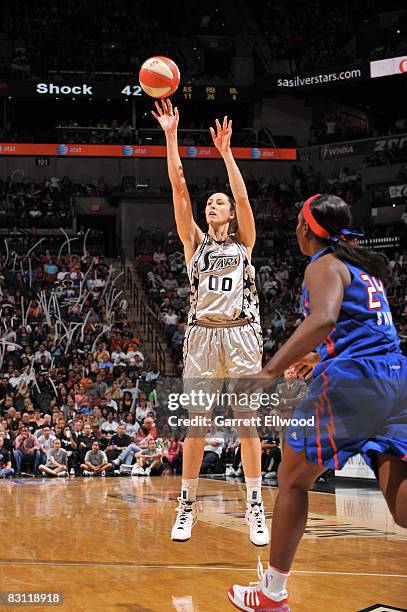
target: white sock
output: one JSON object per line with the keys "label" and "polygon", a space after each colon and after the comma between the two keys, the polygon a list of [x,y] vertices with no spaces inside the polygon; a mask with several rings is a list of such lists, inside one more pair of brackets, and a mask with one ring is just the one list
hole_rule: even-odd
{"label": "white sock", "polygon": [[198,483],[198,477],[193,479],[182,479],[181,494],[181,499],[188,501],[196,501],[196,495]]}
{"label": "white sock", "polygon": [[261,487],[262,481],[261,476],[257,478],[250,478],[246,477],[245,480],[247,492],[247,501],[250,503],[256,503],[256,502],[260,503],[262,500],[262,496]]}
{"label": "white sock", "polygon": [[267,575],[267,585],[264,590],[271,598],[284,599],[286,596],[286,584],[290,573],[288,572],[281,571],[269,565],[266,573]]}

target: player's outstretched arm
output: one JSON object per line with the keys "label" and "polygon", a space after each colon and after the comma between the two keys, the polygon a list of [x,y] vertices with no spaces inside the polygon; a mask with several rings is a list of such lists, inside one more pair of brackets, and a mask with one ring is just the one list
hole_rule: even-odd
{"label": "player's outstretched arm", "polygon": [[152,114],[165,132],[167,151],[167,160],[168,172],[172,188],[175,217],[178,234],[185,247],[186,251],[192,250],[191,256],[197,245],[201,242],[203,235],[196,223],[194,219],[190,197],[186,181],[184,176],[182,164],[179,153],[178,146],[177,130],[179,121],[179,116],[177,107],[173,109],[171,101],[163,99],[160,106],[159,102],[155,102],[157,113],[152,110]]}
{"label": "player's outstretched arm", "polygon": [[238,225],[238,235],[241,242],[250,249],[254,246],[256,238],[255,222],[244,181],[238,166],[235,161],[231,150],[230,143],[232,132],[232,122],[225,115],[222,126],[217,118],[216,121],[216,131],[210,126],[211,135],[215,146],[221,154],[226,166],[229,182],[233,197],[236,203],[236,214]]}

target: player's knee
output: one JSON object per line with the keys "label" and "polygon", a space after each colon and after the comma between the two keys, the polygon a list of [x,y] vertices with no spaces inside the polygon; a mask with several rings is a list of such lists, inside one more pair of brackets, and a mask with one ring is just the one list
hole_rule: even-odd
{"label": "player's knee", "polygon": [[205,438],[207,433],[207,428],[190,426],[187,431],[186,438],[191,441],[197,440],[197,444],[202,443],[202,442]]}
{"label": "player's knee", "polygon": [[289,490],[293,491],[294,490],[299,491],[306,492],[311,488],[312,484],[309,479],[304,476],[293,476],[289,474],[285,475],[284,473],[279,471],[278,475],[279,491]]}

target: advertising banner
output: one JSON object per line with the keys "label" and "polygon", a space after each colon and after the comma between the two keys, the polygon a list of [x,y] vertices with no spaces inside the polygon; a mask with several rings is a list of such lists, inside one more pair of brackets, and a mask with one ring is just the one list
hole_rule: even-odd
{"label": "advertising banner", "polygon": [[[9,156],[42,156],[65,157],[125,157],[166,158],[166,146],[119,145],[73,144],[43,144],[21,143],[0,143],[0,155]],[[236,147],[232,149],[236,159],[257,160],[296,160],[296,149]],[[198,159],[221,159],[220,155],[215,147],[181,146],[179,148],[181,158]]]}
{"label": "advertising banner", "polygon": [[405,185],[394,185],[389,187],[389,195],[391,199],[407,197],[407,185],[403,184]]}
{"label": "advertising banner", "polygon": [[270,85],[274,88],[281,90],[297,90],[324,86],[329,85],[339,85],[353,82],[367,80],[370,76],[368,63],[364,63],[348,67],[335,68],[312,73],[300,74],[292,74],[272,75]]}
{"label": "advertising banner", "polygon": [[374,61],[370,62],[370,72],[371,78],[375,78],[399,74],[403,74],[407,72],[407,54],[403,56]]}
{"label": "advertising banner", "polygon": [[[379,153],[394,149],[402,149],[407,147],[407,134],[401,134],[397,135],[387,136],[382,137],[326,144],[319,146],[319,155],[321,160],[339,159],[345,157],[350,157],[358,155],[370,155],[374,153]],[[301,155],[301,148],[298,152],[299,159]]]}

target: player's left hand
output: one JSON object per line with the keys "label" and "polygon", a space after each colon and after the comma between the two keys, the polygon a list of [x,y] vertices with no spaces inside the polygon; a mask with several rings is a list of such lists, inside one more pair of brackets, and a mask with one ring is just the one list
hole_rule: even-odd
{"label": "player's left hand", "polygon": [[230,150],[230,143],[232,132],[232,120],[228,120],[226,115],[223,120],[222,126],[217,118],[215,122],[216,126],[216,131],[211,127],[209,128],[212,138],[214,145],[222,156]]}

